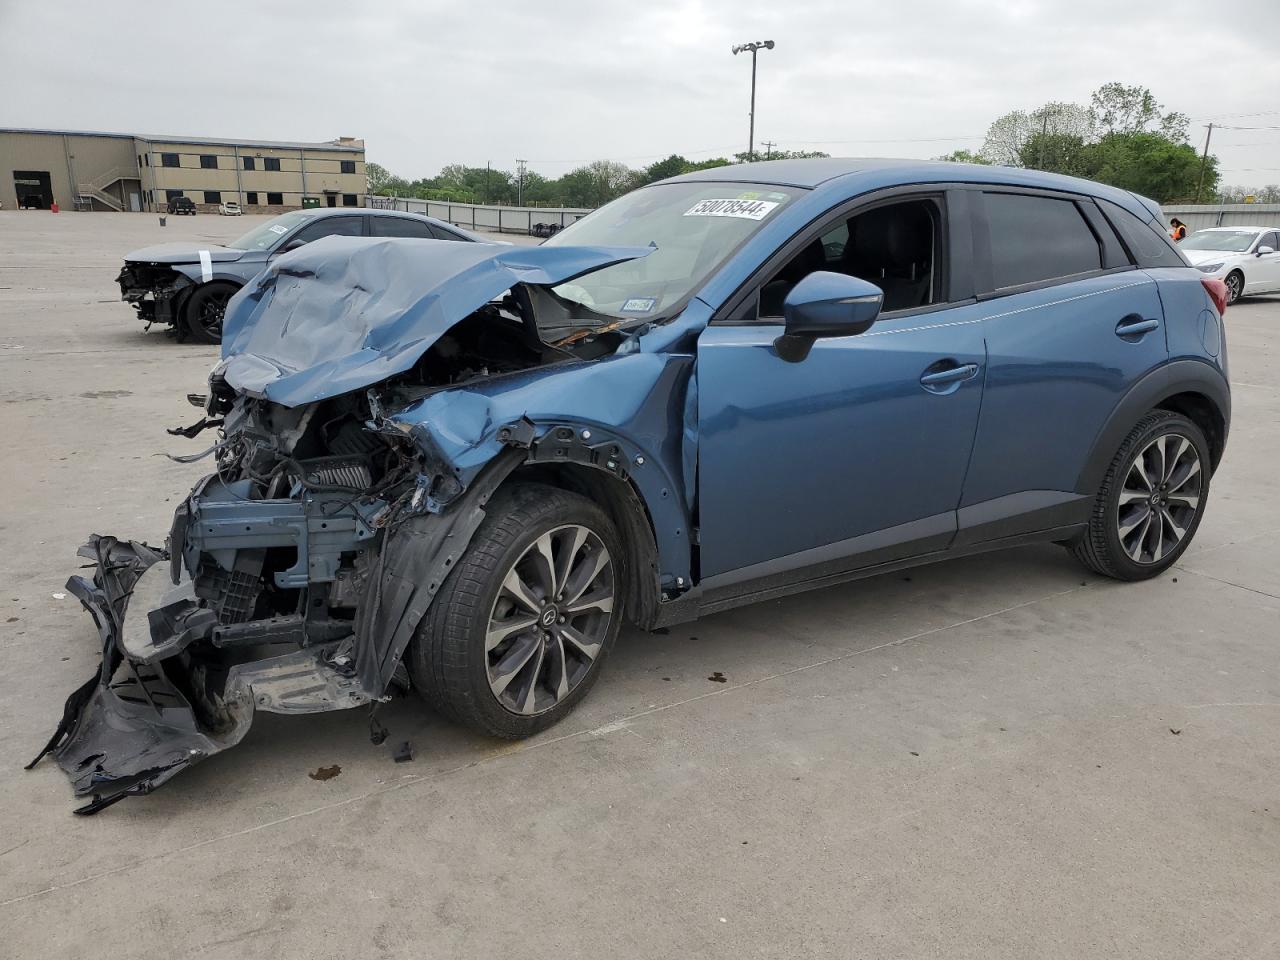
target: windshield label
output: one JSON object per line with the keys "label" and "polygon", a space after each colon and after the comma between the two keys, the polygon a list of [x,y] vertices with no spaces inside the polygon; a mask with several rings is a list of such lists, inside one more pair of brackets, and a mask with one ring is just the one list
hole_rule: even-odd
{"label": "windshield label", "polygon": [[647,313],[653,310],[657,302],[656,298],[632,298],[625,301],[621,308],[621,312],[626,313]]}
{"label": "windshield label", "polygon": [[711,199],[701,201],[685,212],[684,216],[730,217],[760,221],[779,206],[778,202],[749,199]]}
{"label": "windshield label", "polygon": [[279,224],[275,225],[269,225],[268,229],[272,232],[278,235],[281,235],[288,232],[288,228]]}

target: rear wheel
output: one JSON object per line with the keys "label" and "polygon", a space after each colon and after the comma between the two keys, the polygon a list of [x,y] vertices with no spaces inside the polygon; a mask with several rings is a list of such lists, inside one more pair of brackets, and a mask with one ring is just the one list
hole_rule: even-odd
{"label": "rear wheel", "polygon": [[188,301],[185,313],[188,333],[192,339],[199,343],[216,344],[221,342],[223,322],[227,303],[239,288],[235,284],[214,281],[204,284],[193,293]]}
{"label": "rear wheel", "polygon": [[522,738],[547,728],[568,714],[592,687],[620,627],[624,553],[611,521],[599,506],[580,495],[541,484],[519,484],[494,499],[465,556],[449,576],[414,638],[408,657],[414,685],[428,703],[455,722],[496,737]]}
{"label": "rear wheel", "polygon": [[1227,289],[1227,300],[1228,304],[1236,302],[1243,293],[1245,281],[1242,273],[1238,271],[1233,271],[1226,277],[1225,282]]}
{"label": "rear wheel", "polygon": [[1209,449],[1201,429],[1184,416],[1168,411],[1153,411],[1137,423],[1121,446],[1109,468],[1096,499],[1086,534],[1073,547],[1074,554],[1088,567],[1105,576],[1132,581],[1155,577],[1174,563],[1190,543],[1201,521],[1209,489]]}

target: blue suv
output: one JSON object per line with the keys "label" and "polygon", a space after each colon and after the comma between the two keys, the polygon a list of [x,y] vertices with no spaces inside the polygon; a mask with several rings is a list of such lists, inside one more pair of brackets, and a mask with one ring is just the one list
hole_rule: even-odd
{"label": "blue suv", "polygon": [[1223,330],[1226,288],[1190,266],[1165,235],[1154,203],[1096,183],[1014,169],[920,162],[821,160],[745,164],[677,177],[624,196],[534,248],[404,239],[325,238],[279,258],[232,299],[202,418],[181,433],[217,430],[212,469],[179,507],[165,549],[95,534],[84,550],[98,572],[69,582],[98,623],[104,667],[74,694],[48,747],[93,810],[152,787],[243,737],[256,710],[299,713],[377,704],[395,684],[412,687],[447,717],[498,737],[526,737],[561,719],[591,688],[625,618],[646,631],[740,605],[954,556],[1046,540],[1064,545],[1094,572],[1127,581],[1153,577],[1173,565],[1195,535],[1227,437],[1230,409]]}

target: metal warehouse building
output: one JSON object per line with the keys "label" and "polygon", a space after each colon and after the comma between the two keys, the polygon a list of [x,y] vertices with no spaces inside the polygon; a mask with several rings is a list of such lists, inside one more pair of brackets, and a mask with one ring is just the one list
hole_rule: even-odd
{"label": "metal warehouse building", "polygon": [[163,209],[168,200],[188,196],[202,212],[216,212],[219,202],[238,201],[246,213],[272,213],[309,206],[364,206],[366,188],[364,140],[345,137],[322,143],[289,142],[0,128],[0,205],[12,210],[24,199],[46,208],[54,201],[67,210],[149,211]]}

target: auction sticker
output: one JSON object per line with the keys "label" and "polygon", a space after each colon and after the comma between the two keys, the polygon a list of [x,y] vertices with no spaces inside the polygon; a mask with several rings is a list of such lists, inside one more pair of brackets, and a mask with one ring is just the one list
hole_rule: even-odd
{"label": "auction sticker", "polygon": [[281,235],[288,232],[288,227],[276,224],[267,226],[269,230],[277,235]]}
{"label": "auction sticker", "polygon": [[699,202],[685,212],[684,216],[730,217],[760,221],[779,206],[778,202],[751,199],[707,199]]}
{"label": "auction sticker", "polygon": [[656,298],[632,298],[625,301],[620,312],[629,313],[647,313],[653,310],[657,302]]}

